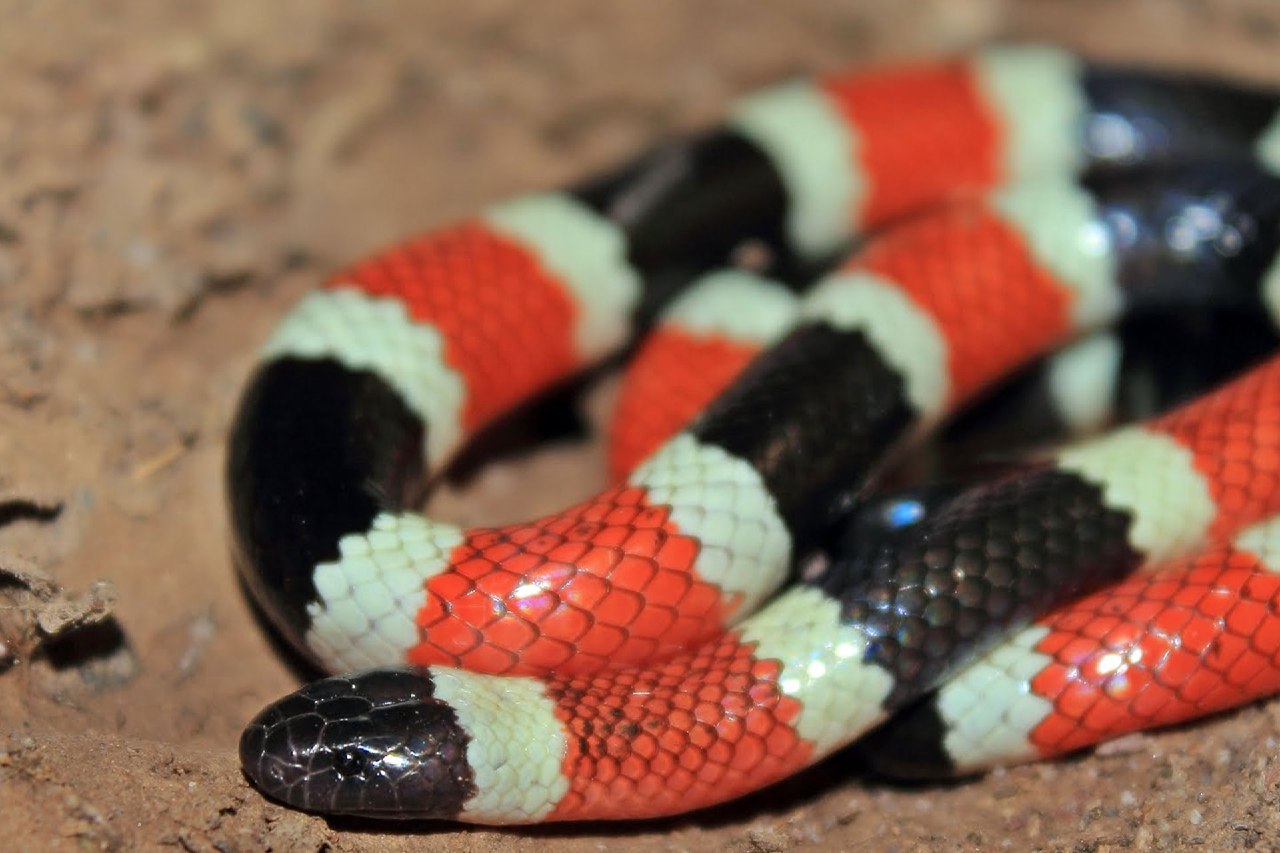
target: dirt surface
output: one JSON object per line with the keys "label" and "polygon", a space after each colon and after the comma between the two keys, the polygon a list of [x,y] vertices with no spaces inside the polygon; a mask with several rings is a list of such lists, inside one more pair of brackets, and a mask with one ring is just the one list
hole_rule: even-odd
{"label": "dirt surface", "polygon": [[[1097,756],[1013,770],[952,787],[890,788],[867,780],[841,756],[799,779],[719,810],[661,824],[510,832],[329,823],[265,803],[241,778],[233,748],[244,721],[299,680],[253,619],[230,566],[220,476],[229,417],[256,350],[275,321],[323,272],[408,232],[440,223],[504,196],[581,177],[673,131],[708,124],[732,95],[795,72],[898,56],[951,52],[1002,37],[1049,39],[1097,56],[1221,71],[1280,84],[1280,10],[1268,2],[1085,2],[956,0],[910,3],[803,0],[786,4],[476,0],[463,4],[326,0],[98,0],[0,0],[0,588],[0,664],[0,817],[5,849],[242,851],[557,850],[947,850],[1280,849],[1279,703],[1255,707],[1186,730],[1129,739]],[[563,446],[486,470],[448,509],[458,520],[505,519],[581,496],[600,481],[595,447]]]}

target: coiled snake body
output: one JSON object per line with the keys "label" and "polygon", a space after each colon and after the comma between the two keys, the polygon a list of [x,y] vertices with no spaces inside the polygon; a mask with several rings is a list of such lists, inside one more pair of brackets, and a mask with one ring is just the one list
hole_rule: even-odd
{"label": "coiled snake body", "polygon": [[[1218,82],[1092,67],[1051,48],[1002,47],[959,60],[789,84],[743,99],[722,128],[666,148],[574,191],[522,197],[358,263],[303,300],[269,340],[233,427],[228,475],[233,531],[249,589],[287,637],[340,676],[311,684],[260,713],[240,741],[246,774],[268,795],[309,811],[502,823],[659,816],[723,801],[782,778],[894,717],[874,735],[914,772],[954,772],[1063,753],[1141,725],[1167,724],[1280,689],[1280,587],[1280,362],[1272,361],[1170,414],[1058,451],[991,480],[949,490],[934,503],[889,500],[898,520],[861,537],[875,478],[927,431],[1023,364],[1128,315],[1226,305],[1258,317],[1280,305],[1280,273],[1272,271],[1280,228],[1280,97]],[[555,382],[624,348],[660,316],[619,405],[614,485],[592,499],[530,523],[469,531],[416,514],[428,483],[473,430]],[[800,557],[818,552],[830,562],[776,595]],[[831,269],[799,298],[788,283],[827,263]],[[768,259],[751,271],[731,266],[748,242]],[[859,249],[829,265],[859,235]]]}

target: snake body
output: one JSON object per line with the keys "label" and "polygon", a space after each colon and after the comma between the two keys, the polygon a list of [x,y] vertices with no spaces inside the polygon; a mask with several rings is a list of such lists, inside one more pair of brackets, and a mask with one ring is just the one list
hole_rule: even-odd
{"label": "snake body", "polygon": [[[1217,82],[1092,67],[1050,48],[996,48],[966,59],[785,85],[742,100],[722,128],[657,151],[578,190],[519,198],[357,264],[299,303],[267,345],[232,428],[228,478],[233,532],[248,587],[287,637],[340,676],[310,685],[265,710],[246,730],[240,748],[247,775],[270,796],[313,811],[501,823],[658,816],[720,802],[792,773],[900,711],[912,770],[968,769],[1077,748],[1119,729],[1082,715],[1055,626],[1085,624],[1109,584],[1145,604],[1134,624],[1168,626],[1150,602],[1186,602],[1124,585],[1227,566],[1265,579],[1280,503],[1280,362],[1272,362],[1187,407],[953,493],[920,520],[876,537],[850,539],[825,570],[763,604],[788,578],[796,559],[821,547],[848,519],[848,503],[915,439],[1023,364],[1118,318],[1171,306],[1231,305],[1262,315],[1280,294],[1273,263],[1280,231],[1280,127],[1276,95]],[[622,348],[665,311],[620,407],[614,486],[562,512],[522,525],[466,530],[416,514],[430,479],[475,429],[542,389]],[[1192,678],[1229,675],[1236,703],[1273,688],[1274,675],[1238,672],[1203,655]],[[796,300],[787,286],[867,232],[868,240]],[[752,271],[726,268],[748,242],[768,259]],[[1249,660],[1275,657],[1270,628]],[[650,408],[644,383],[673,391]],[[1271,593],[1259,579],[1247,588],[1258,602]],[[1019,680],[1039,678],[1047,693],[1029,693]],[[1178,716],[1145,709],[1149,725]]]}

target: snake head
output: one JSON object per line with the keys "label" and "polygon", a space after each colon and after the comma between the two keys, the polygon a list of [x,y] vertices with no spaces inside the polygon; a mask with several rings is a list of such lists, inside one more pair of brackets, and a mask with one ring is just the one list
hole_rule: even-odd
{"label": "snake head", "polygon": [[294,808],[325,813],[398,818],[454,818],[476,790],[466,758],[467,737],[450,706],[433,698],[434,686],[428,670],[403,667],[378,669],[316,681],[266,707],[250,724],[241,737],[239,749],[243,769],[253,784],[268,796]]}

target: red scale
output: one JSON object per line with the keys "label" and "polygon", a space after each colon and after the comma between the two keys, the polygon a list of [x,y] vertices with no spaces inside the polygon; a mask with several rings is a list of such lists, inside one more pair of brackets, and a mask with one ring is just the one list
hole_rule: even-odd
{"label": "red scale", "polygon": [[470,432],[582,364],[573,344],[577,307],[560,282],[543,270],[534,253],[474,220],[435,232],[382,253],[331,278],[329,286],[355,284],[372,296],[394,296],[404,303],[411,317],[437,328],[444,340],[444,361],[461,374],[467,390],[462,427]]}
{"label": "red scale", "polygon": [[854,167],[859,174],[870,176],[870,191],[861,210],[856,212],[857,222],[884,222],[938,198],[959,187],[983,188],[992,186],[1002,175],[998,164],[1004,135],[990,108],[979,95],[969,62],[960,60],[936,65],[884,70],[828,78],[819,83],[851,129],[855,138]]}
{"label": "red scale", "polygon": [[952,392],[951,405],[959,403],[1069,333],[1071,292],[1036,263],[1017,228],[995,214],[965,203],[903,223],[869,245],[845,269],[865,271],[893,282],[930,316],[946,340]]}

